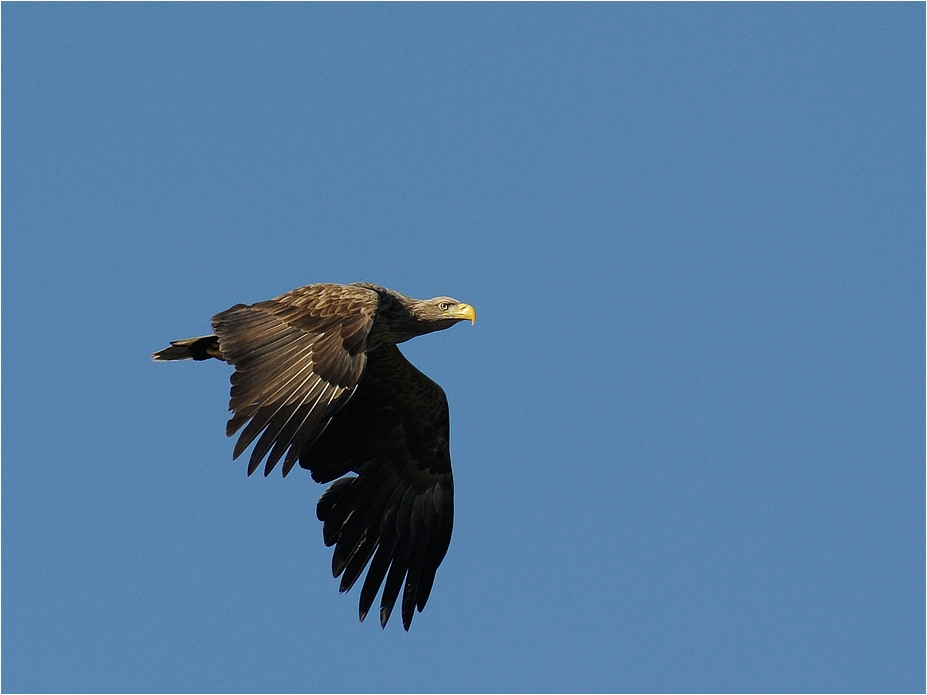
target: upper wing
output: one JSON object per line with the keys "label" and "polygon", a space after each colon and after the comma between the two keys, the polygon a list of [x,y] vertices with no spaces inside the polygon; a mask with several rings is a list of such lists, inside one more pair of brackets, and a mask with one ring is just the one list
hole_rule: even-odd
{"label": "upper wing", "polygon": [[297,289],[273,299],[252,305],[237,305],[213,317],[212,323],[223,359],[236,367],[231,379],[231,397],[229,407],[233,414],[227,425],[227,435],[231,436],[250,420],[236,443],[233,458],[237,458],[257,436],[263,432],[250,457],[248,475],[252,473],[266,455],[265,475],[269,474],[284,453],[283,476],[289,472],[301,452],[319,436],[332,417],[350,398],[362,376],[366,362],[366,341],[374,320],[379,297],[371,290],[353,286],[317,284]]}
{"label": "upper wing", "polygon": [[366,372],[355,394],[311,449],[300,455],[300,466],[311,470],[314,480],[327,483],[353,470],[357,475],[336,480],[318,501],[317,514],[322,522],[325,545],[335,545],[331,567],[335,578],[343,573],[340,590],[349,591],[373,556],[361,593],[359,611],[363,621],[385,577],[380,613],[381,626],[385,626],[405,579],[401,610],[404,628],[408,631],[415,606],[421,612],[430,594],[436,571],[448,550],[453,522],[453,486],[449,450],[449,416],[446,396],[441,388],[407,361],[395,345],[385,345],[369,353]]}

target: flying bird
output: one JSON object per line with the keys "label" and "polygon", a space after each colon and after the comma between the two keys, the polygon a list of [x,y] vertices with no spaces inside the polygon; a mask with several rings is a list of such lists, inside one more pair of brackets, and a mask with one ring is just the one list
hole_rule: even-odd
{"label": "flying bird", "polygon": [[384,629],[402,589],[401,613],[404,630],[408,631],[415,607],[421,613],[431,592],[435,574],[449,547],[453,521],[453,485],[449,449],[449,410],[444,390],[410,363],[396,344],[476,318],[473,307],[446,296],[420,301],[371,283],[312,284],[252,305],[239,304],[212,317],[213,335],[175,341],[152,356],[155,361],[219,359],[233,365],[227,437],[240,431],[232,457],[236,459],[256,440],[248,465],[248,476],[263,462],[266,477],[282,458],[282,474],[286,477],[297,461],[318,483],[332,483],[316,503],[326,546],[333,547],[332,576],[341,577],[340,592],[349,591],[369,563],[359,600],[360,621],[364,620],[382,586],[379,621]]}

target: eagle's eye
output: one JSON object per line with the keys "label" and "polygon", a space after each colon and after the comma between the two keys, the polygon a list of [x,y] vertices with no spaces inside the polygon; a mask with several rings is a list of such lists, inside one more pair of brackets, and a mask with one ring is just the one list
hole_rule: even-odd
{"label": "eagle's eye", "polygon": [[443,302],[439,304],[439,308],[443,311],[447,311],[448,310],[450,305],[446,302]]}

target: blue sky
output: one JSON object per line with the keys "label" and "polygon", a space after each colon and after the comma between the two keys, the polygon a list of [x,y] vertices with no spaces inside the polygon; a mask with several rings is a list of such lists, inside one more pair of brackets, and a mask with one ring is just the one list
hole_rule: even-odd
{"label": "blue sky", "polygon": [[[2,688],[7,691],[920,691],[925,687],[924,4],[360,4],[4,4],[2,10],[2,249],[3,253]],[[172,339],[207,333],[212,314],[314,282],[376,281],[418,298],[447,294],[475,305],[479,321],[409,342],[405,354],[449,393],[456,492],[455,533],[427,607],[406,635],[395,618],[386,630],[357,620],[357,592],[339,596],[314,510],[322,490],[305,471],[248,478],[224,434],[230,368],[220,363],[153,364],[149,355]]]}

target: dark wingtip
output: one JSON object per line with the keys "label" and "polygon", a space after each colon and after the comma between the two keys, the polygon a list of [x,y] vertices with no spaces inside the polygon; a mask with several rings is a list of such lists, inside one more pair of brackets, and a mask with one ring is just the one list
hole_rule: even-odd
{"label": "dark wingtip", "polygon": [[381,606],[379,618],[380,618],[380,622],[381,628],[385,629],[387,623],[391,613],[392,606]]}

